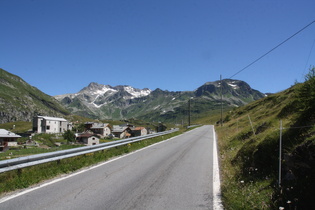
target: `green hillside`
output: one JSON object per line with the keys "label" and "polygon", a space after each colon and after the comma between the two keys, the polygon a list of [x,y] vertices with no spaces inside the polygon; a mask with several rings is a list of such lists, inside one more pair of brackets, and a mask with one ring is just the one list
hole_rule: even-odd
{"label": "green hillside", "polygon": [[35,114],[38,114],[54,116],[63,116],[69,114],[69,113],[65,108],[61,106],[57,100],[25,82],[24,80],[19,77],[8,72],[0,68],[0,123],[12,122],[17,121],[30,121]]}
{"label": "green hillside", "polygon": [[[290,88],[282,92],[271,95],[242,107],[234,109],[224,114],[224,126],[217,126],[218,133],[221,163],[221,174],[223,182],[222,188],[223,200],[225,205],[225,209],[278,209],[283,206],[286,209],[315,209],[314,197],[315,193],[315,128],[314,124],[315,120],[315,68],[313,68],[306,77],[306,81],[302,84],[297,84]],[[282,141],[281,178],[279,181],[279,147],[280,137]],[[217,115],[215,120],[219,120],[219,115]]]}

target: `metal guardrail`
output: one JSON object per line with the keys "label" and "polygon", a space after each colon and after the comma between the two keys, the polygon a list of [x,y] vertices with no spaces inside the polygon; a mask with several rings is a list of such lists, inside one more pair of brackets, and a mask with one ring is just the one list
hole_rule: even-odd
{"label": "metal guardrail", "polygon": [[111,148],[124,145],[135,142],[156,137],[161,136],[175,132],[179,130],[178,128],[171,130],[143,136],[135,137],[130,138],[96,145],[82,147],[71,149],[59,151],[40,154],[27,156],[8,160],[4,160],[0,161],[0,173],[23,168],[36,165],[59,160],[72,157],[81,155],[95,152]]}

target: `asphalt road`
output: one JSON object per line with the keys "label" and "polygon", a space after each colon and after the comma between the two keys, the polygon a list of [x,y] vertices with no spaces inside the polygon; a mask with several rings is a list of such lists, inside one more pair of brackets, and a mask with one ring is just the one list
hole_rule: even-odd
{"label": "asphalt road", "polygon": [[179,136],[143,149],[139,151],[111,160],[96,167],[90,168],[61,179],[57,179],[40,186],[36,186],[16,195],[0,199],[0,209],[73,209],[77,210],[82,209],[113,209],[117,210],[124,209],[182,209],[213,209],[213,174],[212,176],[213,168],[213,126],[204,126]]}

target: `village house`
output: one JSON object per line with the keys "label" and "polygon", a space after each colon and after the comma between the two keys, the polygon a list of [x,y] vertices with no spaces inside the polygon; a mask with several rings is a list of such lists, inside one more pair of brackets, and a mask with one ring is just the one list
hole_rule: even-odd
{"label": "village house", "polygon": [[71,130],[73,125],[66,120],[67,119],[54,117],[44,116],[37,116],[33,118],[33,132],[40,133],[63,133],[67,130]]}
{"label": "village house", "polygon": [[98,134],[102,137],[105,137],[110,135],[111,133],[111,129],[112,129],[109,123],[100,123],[88,122],[84,124],[86,125],[85,126],[86,130],[91,130],[94,134]]}
{"label": "village house", "polygon": [[0,152],[5,151],[11,146],[17,146],[17,139],[21,137],[21,136],[18,135],[9,131],[4,129],[0,129]]}
{"label": "village house", "polygon": [[77,139],[78,143],[81,143],[87,146],[90,146],[99,144],[99,140],[100,140],[98,136],[95,134],[89,131],[86,131],[86,132],[78,134],[76,134],[76,141]]}
{"label": "village house", "polygon": [[132,132],[131,128],[129,127],[131,126],[125,125],[114,125],[113,127],[112,134],[117,138],[121,138],[119,139],[126,138],[127,138],[131,136]]}
{"label": "village house", "polygon": [[139,136],[143,136],[148,134],[148,132],[146,128],[144,127],[133,127],[135,128],[131,128],[132,132],[132,136],[134,137]]}

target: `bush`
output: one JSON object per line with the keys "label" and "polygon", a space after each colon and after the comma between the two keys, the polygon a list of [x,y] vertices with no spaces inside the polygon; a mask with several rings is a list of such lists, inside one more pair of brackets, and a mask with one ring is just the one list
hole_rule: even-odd
{"label": "bush", "polygon": [[304,83],[300,88],[298,92],[298,98],[300,103],[300,109],[303,111],[314,110],[315,106],[315,83],[315,67],[314,67],[310,69],[309,72],[305,77],[305,81]]}
{"label": "bush", "polygon": [[73,131],[69,130],[68,130],[63,134],[63,138],[69,142],[74,142],[75,140],[75,135]]}

